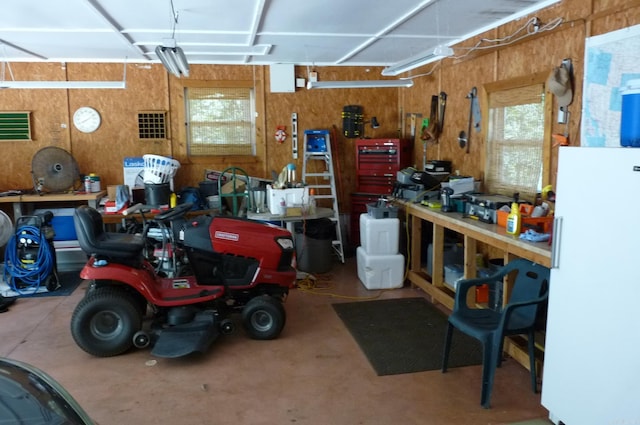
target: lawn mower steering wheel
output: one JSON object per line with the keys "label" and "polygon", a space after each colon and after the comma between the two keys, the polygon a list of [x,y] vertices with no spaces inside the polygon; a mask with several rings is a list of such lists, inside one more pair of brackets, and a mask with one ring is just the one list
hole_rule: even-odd
{"label": "lawn mower steering wheel", "polygon": [[162,213],[156,215],[154,218],[155,221],[160,221],[162,222],[171,220],[175,218],[184,215],[188,211],[192,209],[193,205],[192,203],[184,203],[177,206]]}

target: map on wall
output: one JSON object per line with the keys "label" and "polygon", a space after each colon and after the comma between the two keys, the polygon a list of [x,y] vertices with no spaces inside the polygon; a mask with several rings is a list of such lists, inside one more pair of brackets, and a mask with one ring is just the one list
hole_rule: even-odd
{"label": "map on wall", "polygon": [[581,146],[601,147],[605,146],[620,147],[620,126],[622,103],[622,91],[627,85],[630,80],[640,80],[640,25],[637,25],[601,35],[587,38],[585,44],[585,72],[583,84],[583,98],[581,132]]}

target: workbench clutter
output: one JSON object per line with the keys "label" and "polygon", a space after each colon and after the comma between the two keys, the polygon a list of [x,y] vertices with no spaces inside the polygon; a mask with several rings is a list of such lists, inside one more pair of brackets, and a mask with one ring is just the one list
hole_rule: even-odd
{"label": "workbench clutter", "polygon": [[292,163],[288,163],[282,170],[266,188],[266,197],[267,207],[271,214],[276,215],[293,217],[313,213],[315,209],[315,200],[309,188],[302,182],[298,182],[296,178],[296,166]]}
{"label": "workbench clutter", "polygon": [[[507,228],[507,233],[517,235],[521,239],[535,242],[548,241],[552,230],[553,220],[553,216],[548,203],[542,202],[540,205],[534,206],[530,204],[519,203],[512,203],[511,207],[503,206],[496,212],[496,222],[498,226]],[[516,224],[517,220],[520,224]]]}

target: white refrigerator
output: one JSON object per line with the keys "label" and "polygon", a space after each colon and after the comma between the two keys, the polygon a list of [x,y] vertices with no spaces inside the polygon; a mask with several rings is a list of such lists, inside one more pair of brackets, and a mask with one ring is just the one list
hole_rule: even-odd
{"label": "white refrigerator", "polygon": [[549,417],[555,424],[576,425],[623,425],[640,424],[640,148],[625,148],[561,147],[559,154],[552,258],[542,391],[542,404],[549,412]]}

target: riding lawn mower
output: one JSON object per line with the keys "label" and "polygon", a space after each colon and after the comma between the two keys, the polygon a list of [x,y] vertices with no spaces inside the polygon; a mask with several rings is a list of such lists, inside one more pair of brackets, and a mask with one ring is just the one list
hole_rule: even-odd
{"label": "riding lawn mower", "polygon": [[135,347],[139,348],[152,347],[151,354],[158,357],[174,358],[197,352],[204,353],[219,335],[232,332],[235,326],[231,317],[235,312],[241,315],[243,327],[251,338],[263,340],[278,338],[285,324],[286,315],[283,303],[296,281],[293,240],[290,232],[276,226],[235,217],[201,215],[191,218],[184,217],[192,206],[187,203],[157,214],[150,220],[144,216],[150,211],[139,203],[124,212],[130,216],[138,213],[142,221],[142,231],[135,233],[105,232],[100,212],[88,206],[81,206],[74,211],[74,222],[80,246],[89,258],[79,275],[90,283],[87,293],[75,308],[71,321],[71,333],[76,343],[87,353],[102,357],[119,355]]}

